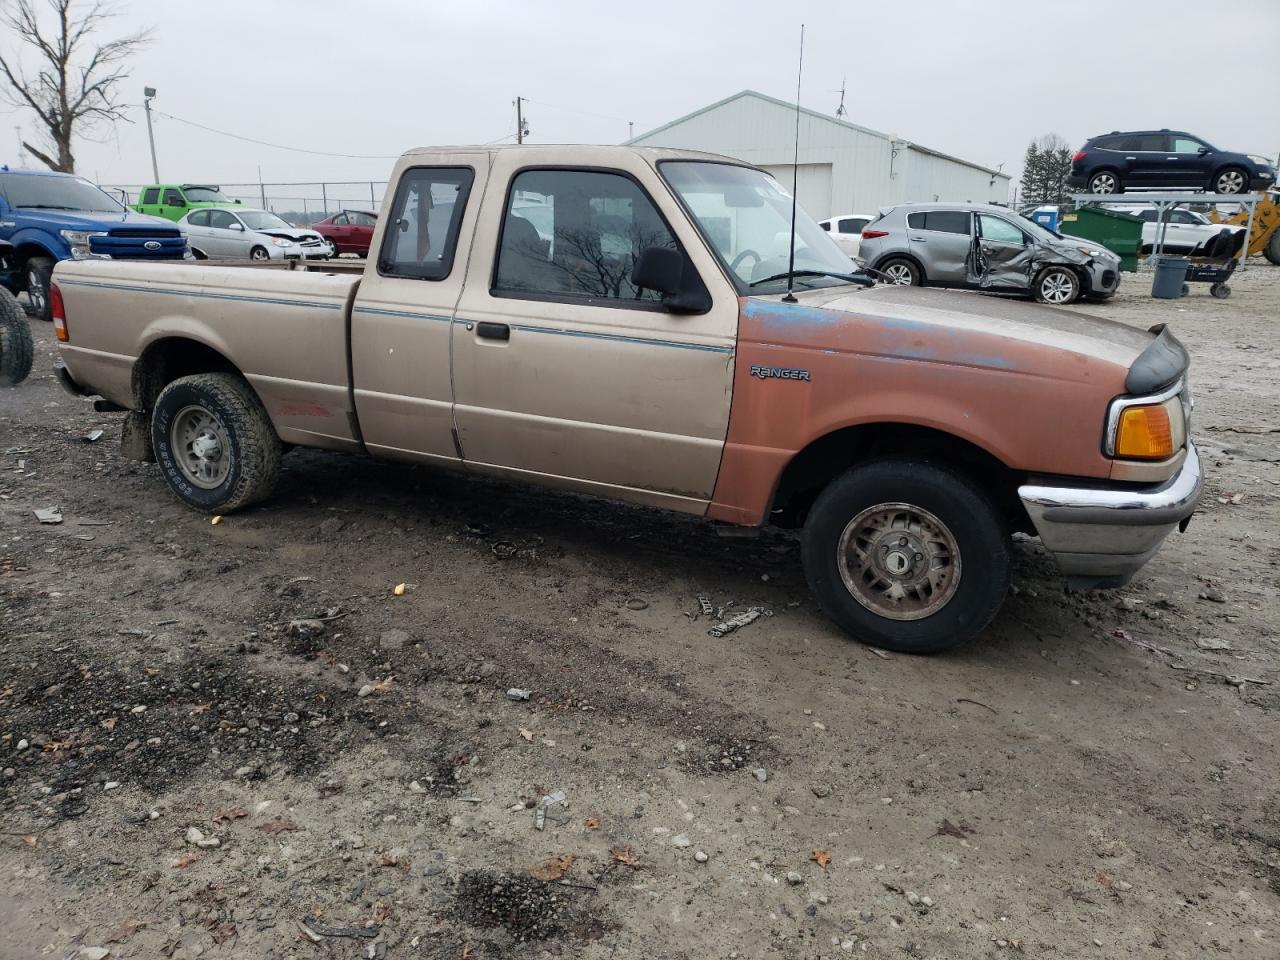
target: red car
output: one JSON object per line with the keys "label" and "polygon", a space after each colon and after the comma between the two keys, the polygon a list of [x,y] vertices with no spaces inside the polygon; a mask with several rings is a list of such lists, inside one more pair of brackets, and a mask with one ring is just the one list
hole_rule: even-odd
{"label": "red car", "polygon": [[312,228],[334,244],[336,254],[352,253],[367,258],[376,222],[376,213],[353,210],[343,210],[337,214],[313,224]]}

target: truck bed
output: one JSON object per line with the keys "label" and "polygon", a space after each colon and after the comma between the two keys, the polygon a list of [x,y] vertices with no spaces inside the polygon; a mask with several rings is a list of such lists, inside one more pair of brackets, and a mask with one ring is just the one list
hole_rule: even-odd
{"label": "truck bed", "polygon": [[53,279],[63,297],[69,338],[61,353],[73,379],[92,383],[104,398],[134,410],[149,402],[144,384],[135,383],[134,363],[162,342],[188,338],[210,346],[246,377],[262,400],[283,441],[335,449],[360,449],[349,380],[348,326],[351,305],[361,277],[345,271],[251,269],[206,261],[162,264],[120,261],[68,261],[57,264]]}

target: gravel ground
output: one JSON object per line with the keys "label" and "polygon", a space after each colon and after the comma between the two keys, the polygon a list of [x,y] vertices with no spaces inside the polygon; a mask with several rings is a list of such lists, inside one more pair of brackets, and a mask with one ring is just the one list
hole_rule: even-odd
{"label": "gravel ground", "polygon": [[[294,451],[272,502],[214,525],[170,497],[153,466],[121,461],[114,447],[120,421],[62,393],[49,372],[55,356],[48,327],[39,324],[34,378],[0,395],[0,958],[131,957],[586,957],[1258,957],[1280,956],[1280,637],[1277,614],[1280,556],[1280,269],[1260,263],[1235,281],[1231,300],[1150,301],[1140,274],[1113,303],[1082,308],[1142,327],[1168,321],[1194,354],[1195,432],[1210,475],[1201,510],[1126,590],[1069,595],[1035,541],[1018,544],[1013,594],[987,634],[964,650],[930,659],[883,655],[847,640],[814,609],[789,536],[723,537],[706,521],[340,455]],[[767,605],[775,614],[719,639],[694,614],[700,593],[718,605]],[[56,505],[64,522],[41,526],[32,511]]]}

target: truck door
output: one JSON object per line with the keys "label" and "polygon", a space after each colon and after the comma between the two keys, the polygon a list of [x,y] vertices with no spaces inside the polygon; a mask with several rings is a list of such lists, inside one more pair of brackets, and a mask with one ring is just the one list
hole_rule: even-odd
{"label": "truck door", "polygon": [[462,287],[478,209],[488,175],[488,153],[442,155],[424,151],[401,158],[392,179],[396,189],[380,217],[367,268],[352,309],[350,336],[354,398],[363,439],[369,450],[389,458],[461,464],[453,429],[450,369],[450,324]]}
{"label": "truck door", "polygon": [[[518,168],[518,157],[506,152],[495,157],[493,188],[478,226],[468,280],[453,326],[455,418],[465,461],[473,469],[703,514],[715,487],[728,421],[738,309],[736,294],[656,173],[641,157],[610,157],[619,167],[582,167],[583,148],[547,153],[539,167]],[[676,248],[709,292],[711,308],[697,315],[665,311],[656,294],[633,287],[630,272],[641,250],[654,246]]]}

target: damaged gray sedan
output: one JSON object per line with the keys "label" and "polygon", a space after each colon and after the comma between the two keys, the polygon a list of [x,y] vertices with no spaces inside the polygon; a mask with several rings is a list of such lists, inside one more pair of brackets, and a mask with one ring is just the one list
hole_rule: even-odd
{"label": "damaged gray sedan", "polygon": [[1082,297],[1098,301],[1111,297],[1119,287],[1120,258],[1096,243],[1055,233],[1003,207],[984,204],[916,203],[889,207],[863,229],[859,260],[893,283],[963,288],[1029,294],[1045,304],[1066,305]]}

